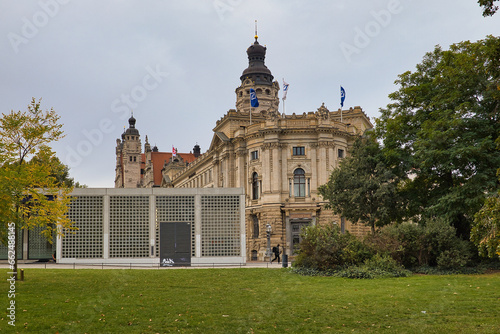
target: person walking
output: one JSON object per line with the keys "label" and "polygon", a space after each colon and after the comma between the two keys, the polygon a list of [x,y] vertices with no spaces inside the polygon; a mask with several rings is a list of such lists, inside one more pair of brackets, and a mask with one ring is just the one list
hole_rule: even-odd
{"label": "person walking", "polygon": [[279,251],[280,245],[278,244],[275,248],[274,246],[272,250],[275,256],[275,258],[270,262],[272,262],[277,259],[278,261],[278,265],[280,262],[280,249]]}

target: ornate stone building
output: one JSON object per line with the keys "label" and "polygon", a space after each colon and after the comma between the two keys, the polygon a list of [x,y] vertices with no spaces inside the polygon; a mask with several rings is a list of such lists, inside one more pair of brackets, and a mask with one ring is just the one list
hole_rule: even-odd
{"label": "ornate stone building", "polygon": [[[241,84],[236,89],[236,109],[230,109],[216,124],[212,141],[207,152],[201,155],[187,154],[177,161],[170,155],[162,165],[156,162],[146,140],[145,153],[140,152],[139,134],[135,126],[135,119],[131,118],[129,127],[117,142],[117,164],[115,186],[120,187],[134,186],[147,187],[155,186],[180,188],[207,187],[241,187],[245,189],[246,199],[246,248],[248,260],[265,260],[267,247],[266,226],[271,225],[271,245],[285,246],[285,253],[292,256],[300,241],[300,231],[304,226],[335,221],[344,229],[358,235],[367,231],[363,226],[353,225],[333,215],[331,211],[324,209],[324,204],[317,188],[326,182],[332,170],[348,152],[354,139],[372,126],[369,119],[359,106],[345,110],[330,111],[323,104],[315,112],[287,115],[279,113],[279,85],[265,64],[266,47],[260,45],[256,37],[254,43],[247,50],[249,65],[240,76]],[[250,107],[250,88],[254,88],[260,105],[254,109]],[[156,177],[153,183],[150,175],[157,175],[161,165],[161,177]],[[143,167],[136,163],[140,158]]]}

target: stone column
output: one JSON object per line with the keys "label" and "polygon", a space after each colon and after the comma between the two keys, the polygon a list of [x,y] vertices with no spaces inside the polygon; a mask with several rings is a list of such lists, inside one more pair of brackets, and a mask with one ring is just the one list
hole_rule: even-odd
{"label": "stone column", "polygon": [[[282,166],[280,165],[281,147],[278,143],[273,143],[271,147],[272,153],[272,170],[271,191],[276,194],[280,196],[282,187],[281,182]],[[276,198],[279,200],[279,197]]]}
{"label": "stone column", "polygon": [[311,189],[311,196],[316,195],[317,193],[318,181],[318,177],[319,173],[317,161],[317,154],[318,146],[315,142],[310,145],[311,151],[310,149],[311,155],[311,185],[310,183]]}
{"label": "stone column", "polygon": [[281,150],[281,159],[282,161],[280,169],[281,177],[281,182],[282,186],[281,187],[282,195],[285,199],[289,197],[289,190],[288,169],[288,148],[287,144],[283,143],[282,142],[280,152]]}
{"label": "stone column", "polygon": [[270,160],[270,149],[269,144],[263,144],[262,147],[262,168],[261,172],[262,176],[262,192],[263,196],[271,192],[271,181]]}

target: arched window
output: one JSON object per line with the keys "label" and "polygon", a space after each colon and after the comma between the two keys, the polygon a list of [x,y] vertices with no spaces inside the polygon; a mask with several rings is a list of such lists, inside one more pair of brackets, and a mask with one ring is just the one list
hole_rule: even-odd
{"label": "arched window", "polygon": [[297,168],[294,172],[294,196],[297,197],[305,197],[305,173],[303,169],[299,168]]}
{"label": "arched window", "polygon": [[255,200],[259,199],[259,184],[258,175],[255,171],[252,175],[252,199]]}
{"label": "arched window", "polygon": [[253,238],[258,238],[259,236],[259,224],[258,217],[256,215],[252,215],[253,225]]}
{"label": "arched window", "polygon": [[252,250],[251,253],[251,261],[257,261],[258,259],[258,254],[257,250]]}

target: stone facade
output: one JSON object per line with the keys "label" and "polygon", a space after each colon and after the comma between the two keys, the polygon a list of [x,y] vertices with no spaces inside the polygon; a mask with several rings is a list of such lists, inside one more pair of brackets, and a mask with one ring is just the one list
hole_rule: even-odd
{"label": "stone facade", "polygon": [[116,156],[116,165],[115,188],[136,188],[140,186],[141,180],[141,144],[139,131],[135,127],[136,119],[132,116],[129,120],[129,127],[122,135],[122,139],[117,139]]}
{"label": "stone facade", "polygon": [[[249,65],[240,78],[241,84],[236,90],[236,109],[229,110],[216,124],[209,150],[184,167],[166,164],[163,169],[162,187],[186,188],[223,187],[242,187],[245,192],[246,250],[248,260],[268,260],[266,226],[271,225],[271,246],[281,245],[288,256],[293,255],[300,241],[300,233],[303,227],[312,224],[322,224],[335,221],[344,229],[356,234],[364,234],[369,230],[362,226],[353,225],[333,215],[331,211],[324,209],[324,202],[318,192],[318,187],[327,182],[331,172],[348,153],[354,139],[372,126],[369,119],[360,107],[331,111],[323,104],[314,112],[286,115],[279,112],[279,86],[264,63],[266,48],[260,45],[257,40],[247,50]],[[250,106],[250,88],[255,89],[259,103],[255,108]]]}

